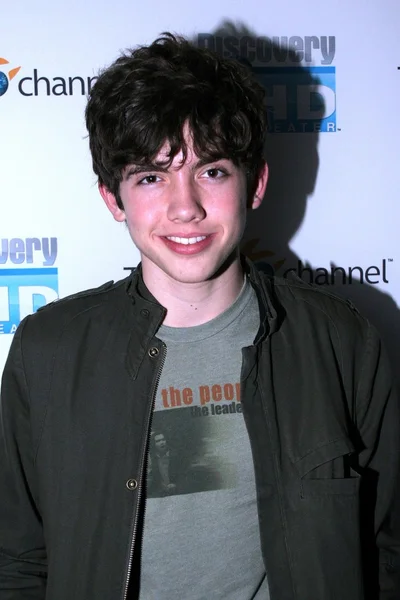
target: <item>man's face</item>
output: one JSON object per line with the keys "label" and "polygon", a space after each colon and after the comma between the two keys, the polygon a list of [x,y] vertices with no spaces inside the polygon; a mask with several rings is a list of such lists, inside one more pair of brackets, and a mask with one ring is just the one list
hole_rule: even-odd
{"label": "man's face", "polygon": [[[146,282],[159,282],[165,278],[186,284],[199,284],[210,279],[226,265],[232,263],[231,259],[238,260],[238,247],[244,231],[248,204],[245,175],[242,169],[234,165],[231,160],[223,159],[204,164],[194,152],[190,138],[187,134],[188,152],[186,161],[182,164],[182,152],[177,155],[168,169],[138,169],[134,164],[125,168],[120,186],[120,196],[125,210],[119,209],[113,196],[104,188],[100,187],[100,192],[117,221],[126,221],[131,237],[141,254],[143,273]],[[250,200],[250,205],[256,209],[260,203],[265,190],[266,174],[265,179],[259,185],[256,196]],[[155,162],[166,160],[168,149],[167,145],[161,151]]]}
{"label": "man's face", "polygon": [[167,446],[167,444],[165,438],[163,434],[156,434],[154,438],[155,447],[158,452],[162,452],[166,450]]}

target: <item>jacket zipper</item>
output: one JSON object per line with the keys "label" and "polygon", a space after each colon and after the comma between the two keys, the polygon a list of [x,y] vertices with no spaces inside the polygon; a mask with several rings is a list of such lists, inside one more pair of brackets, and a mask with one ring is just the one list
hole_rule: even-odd
{"label": "jacket zipper", "polygon": [[141,458],[138,487],[136,511],[134,516],[130,546],[129,559],[127,571],[126,573],[125,584],[122,599],[126,600],[127,598],[129,582],[132,568],[132,564],[134,552],[135,541],[137,530],[139,511],[143,487],[143,476],[144,464],[146,456],[147,443],[147,439],[154,409],[155,403],[155,399],[162,371],[165,362],[167,346],[163,343],[162,346],[162,354],[157,374],[155,379],[151,396],[152,399],[151,404],[151,408],[149,412],[146,424],[146,441]]}

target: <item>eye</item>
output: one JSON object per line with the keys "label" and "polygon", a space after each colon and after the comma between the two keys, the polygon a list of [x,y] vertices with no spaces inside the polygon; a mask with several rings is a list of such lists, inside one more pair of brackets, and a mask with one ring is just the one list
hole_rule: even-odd
{"label": "eye", "polygon": [[205,173],[206,177],[212,179],[219,179],[223,177],[227,176],[228,173],[223,169],[218,167],[213,167],[206,170]]}
{"label": "eye", "polygon": [[157,175],[151,174],[144,177],[138,181],[138,185],[149,185],[157,183],[160,179]]}

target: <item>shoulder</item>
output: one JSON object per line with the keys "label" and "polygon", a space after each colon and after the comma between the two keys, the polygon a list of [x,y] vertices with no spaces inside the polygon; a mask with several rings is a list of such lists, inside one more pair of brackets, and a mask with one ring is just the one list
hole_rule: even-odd
{"label": "shoulder", "polygon": [[275,303],[283,310],[285,317],[289,322],[309,325],[334,328],[341,336],[353,334],[364,336],[367,330],[371,330],[371,325],[350,300],[339,296],[325,287],[305,282],[295,274],[291,274],[286,278],[273,277],[260,273],[261,277],[269,288],[274,298]]}
{"label": "shoulder", "polygon": [[51,318],[58,318],[65,314],[71,317],[83,311],[89,310],[96,307],[107,304],[111,301],[117,298],[117,296],[124,292],[124,287],[126,286],[128,279],[124,279],[116,282],[110,281],[105,283],[98,287],[85,290],[54,301],[42,307],[31,317],[39,320],[46,317]]}
{"label": "shoulder", "polygon": [[48,339],[57,337],[75,322],[89,321],[97,318],[102,314],[109,312],[115,312],[117,305],[127,296],[126,289],[128,278],[116,282],[110,281],[98,287],[82,291],[57,300],[41,308],[35,313],[25,318],[19,328],[22,337],[22,331],[25,339],[29,337],[30,341],[37,341],[42,342]]}
{"label": "shoulder", "polygon": [[338,313],[342,316],[350,316],[351,319],[354,315],[360,315],[359,311],[349,299],[343,298],[331,291],[326,287],[308,283],[304,281],[294,274],[290,274],[287,278],[274,277],[274,286],[280,296],[283,300],[304,303],[318,311],[325,311],[330,315],[334,316]]}

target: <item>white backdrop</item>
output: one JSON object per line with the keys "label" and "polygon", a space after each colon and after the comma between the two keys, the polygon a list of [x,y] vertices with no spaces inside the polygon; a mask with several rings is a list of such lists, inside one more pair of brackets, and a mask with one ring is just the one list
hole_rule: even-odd
{"label": "white backdrop", "polygon": [[[267,195],[253,244],[282,275],[287,266],[311,264],[315,275],[334,265],[348,269],[358,265],[371,283],[330,285],[331,290],[350,297],[375,321],[389,348],[396,369],[399,332],[400,273],[398,243],[400,171],[399,160],[400,122],[395,113],[400,99],[400,53],[398,43],[400,13],[398,0],[338,0],[332,5],[313,0],[304,5],[293,0],[281,4],[267,0],[227,0],[197,3],[176,0],[172,3],[149,0],[144,4],[123,0],[79,0],[60,3],[24,0],[8,4],[3,10],[0,49],[0,118],[1,229],[0,234],[0,373],[12,339],[12,332],[21,317],[39,304],[128,274],[123,268],[136,265],[139,258],[123,225],[115,224],[102,203],[91,168],[83,116],[89,79],[118,56],[120,49],[150,42],[166,29],[196,39],[199,33],[214,33],[226,19],[258,36],[287,39],[301,51],[305,36],[316,36],[310,62],[302,65],[334,67],[336,102],[332,116],[335,131],[321,132],[313,145],[319,160],[313,165],[315,181],[304,197],[295,226],[289,227],[287,235],[269,237],[268,202],[279,204],[279,188]],[[307,133],[274,133],[274,147],[295,150],[285,177],[293,183],[290,201],[294,201],[308,158]],[[321,36],[334,37],[335,46],[329,57],[321,51]],[[297,160],[295,149],[302,150],[302,160]],[[325,98],[331,112],[332,94]],[[82,77],[73,82],[71,93],[69,78]],[[278,157],[271,167],[280,169]],[[353,275],[360,280],[360,270]]]}

